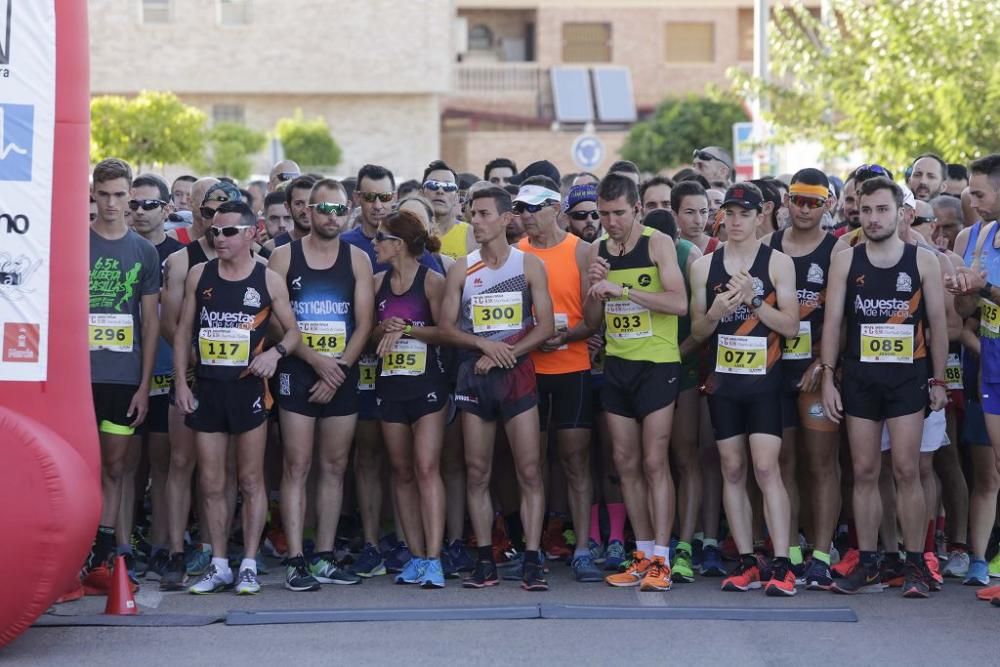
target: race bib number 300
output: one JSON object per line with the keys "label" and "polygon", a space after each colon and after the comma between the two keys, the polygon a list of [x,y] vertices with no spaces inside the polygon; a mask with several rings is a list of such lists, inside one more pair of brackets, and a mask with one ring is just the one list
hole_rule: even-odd
{"label": "race bib number 300", "polygon": [[473,328],[474,334],[519,329],[523,321],[522,298],[520,292],[501,292],[480,294],[474,295],[471,300]]}
{"label": "race bib number 300", "polygon": [[133,348],[134,333],[133,320],[131,314],[101,314],[91,313],[89,317],[88,336],[89,347],[90,351],[105,350],[115,352],[131,352]]}
{"label": "race bib number 300", "polygon": [[419,376],[425,372],[426,364],[427,347],[425,343],[412,339],[404,338],[399,340],[382,360],[381,376]]}
{"label": "race bib number 300", "polygon": [[812,358],[812,349],[811,322],[807,321],[800,321],[799,331],[798,336],[791,338],[786,338],[783,347],[782,359],[789,360],[807,360]]}
{"label": "race bib number 300", "polygon": [[304,344],[321,355],[331,357],[341,357],[346,347],[346,323],[342,321],[299,321],[298,324]]}
{"label": "race bib number 300", "polygon": [[650,310],[626,299],[614,299],[605,302],[605,319],[607,336],[619,339],[631,339],[651,337],[653,333]]}
{"label": "race bib number 300", "polygon": [[913,324],[861,324],[861,340],[860,361],[868,363],[911,363],[913,359]]}
{"label": "race bib number 300", "polygon": [[765,375],[767,371],[766,363],[767,359],[767,338],[759,336],[741,336],[719,335],[717,349],[716,372],[743,375]]}
{"label": "race bib number 300", "polygon": [[199,346],[200,362],[207,366],[244,367],[249,363],[251,333],[248,329],[226,328],[202,328],[199,333]]}

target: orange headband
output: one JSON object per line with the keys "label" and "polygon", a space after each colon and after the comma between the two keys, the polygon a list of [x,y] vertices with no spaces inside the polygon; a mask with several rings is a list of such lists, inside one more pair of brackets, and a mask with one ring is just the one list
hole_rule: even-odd
{"label": "orange headband", "polygon": [[811,185],[803,183],[792,183],[789,189],[789,195],[806,195],[818,197],[824,199],[828,197],[830,193],[828,188],[820,185]]}

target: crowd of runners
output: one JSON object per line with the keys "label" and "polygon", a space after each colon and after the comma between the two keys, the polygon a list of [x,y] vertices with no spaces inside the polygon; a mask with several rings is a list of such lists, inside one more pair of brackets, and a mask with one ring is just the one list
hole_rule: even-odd
{"label": "crowd of runners", "polygon": [[660,592],[701,577],[717,579],[722,590],[792,596],[801,588],[852,594],[898,587],[906,598],[927,598],[950,577],[1000,606],[997,512],[1000,449],[1000,155],[987,155],[963,167],[924,153],[897,177],[877,163],[858,166],[843,179],[816,169],[736,183],[726,150],[710,146],[694,151],[691,168],[645,178],[632,162],[616,162],[606,174],[564,174],[543,159],[520,170],[510,159],[496,158],[479,174],[461,173],[437,159],[416,180],[397,182],[389,167],[369,164],[342,181],[311,174],[286,160],[244,189],[228,178],[138,175],[121,159],[104,159],[92,171],[89,339],[94,406],[100,435],[103,511],[81,578],[88,593],[108,590],[112,557],[124,555],[133,583],[156,582],[163,591],[259,593],[265,555],[279,560],[288,590],[311,591],[389,574],[398,583],[440,589],[449,577],[474,590],[512,579],[529,591],[548,590],[547,571],[566,561],[576,581]]}

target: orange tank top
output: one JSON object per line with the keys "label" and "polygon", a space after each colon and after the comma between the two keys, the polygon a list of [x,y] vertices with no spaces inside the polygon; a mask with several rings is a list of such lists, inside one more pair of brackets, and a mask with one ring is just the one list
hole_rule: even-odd
{"label": "orange tank top", "polygon": [[[583,301],[581,291],[581,277],[576,257],[579,238],[568,233],[563,241],[551,248],[538,248],[531,245],[528,238],[522,239],[517,246],[521,251],[534,255],[542,261],[546,269],[549,294],[552,301],[556,330],[567,330],[576,326],[583,318]],[[530,354],[537,373],[549,375],[589,371],[590,359],[585,339],[568,343],[557,350],[549,352],[535,350]]]}

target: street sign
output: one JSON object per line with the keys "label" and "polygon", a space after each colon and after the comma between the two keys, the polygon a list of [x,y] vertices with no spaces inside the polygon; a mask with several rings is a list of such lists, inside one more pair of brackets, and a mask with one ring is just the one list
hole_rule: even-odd
{"label": "street sign", "polygon": [[754,155],[752,142],[753,134],[753,122],[738,122],[733,124],[732,129],[734,168],[738,177],[745,179],[752,178],[753,174]]}
{"label": "street sign", "polygon": [[577,136],[572,145],[571,153],[575,164],[580,168],[586,170],[591,170],[601,163],[605,155],[605,148],[603,143],[597,136],[590,134],[582,134]]}

